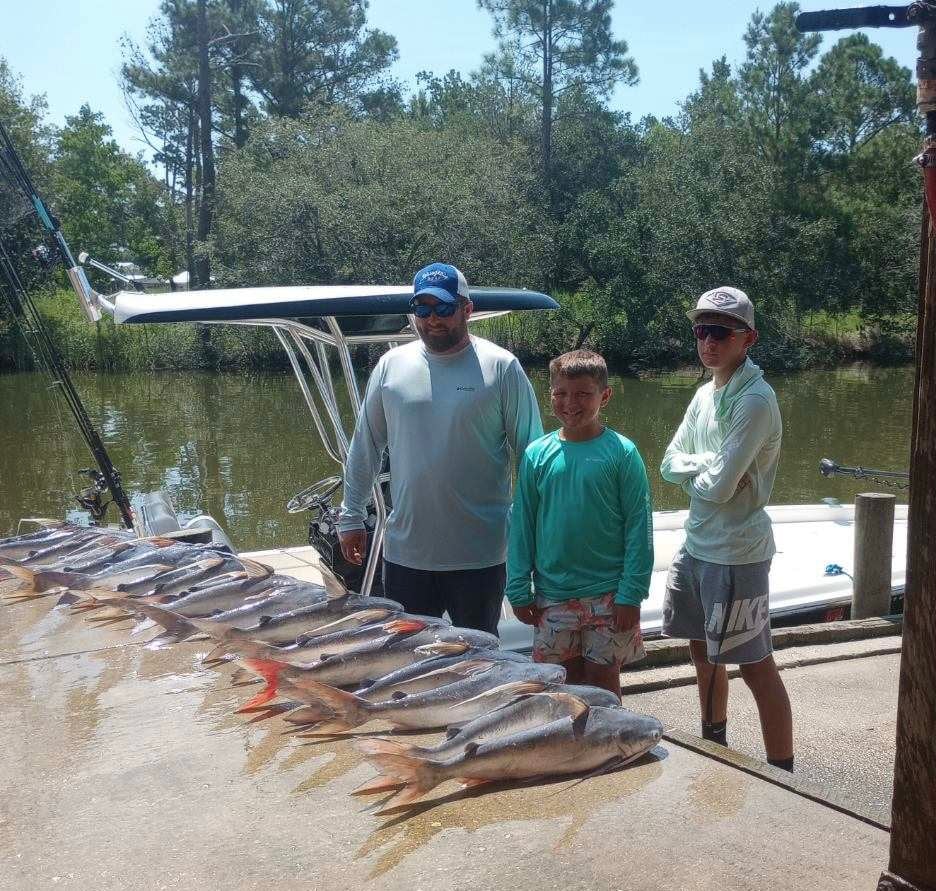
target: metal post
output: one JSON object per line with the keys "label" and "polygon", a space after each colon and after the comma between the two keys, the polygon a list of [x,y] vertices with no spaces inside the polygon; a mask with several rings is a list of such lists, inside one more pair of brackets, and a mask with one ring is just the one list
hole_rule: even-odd
{"label": "metal post", "polygon": [[855,619],[886,615],[890,608],[894,517],[896,498],[893,494],[875,493],[858,494],[855,501],[855,521],[853,591],[851,617]]}

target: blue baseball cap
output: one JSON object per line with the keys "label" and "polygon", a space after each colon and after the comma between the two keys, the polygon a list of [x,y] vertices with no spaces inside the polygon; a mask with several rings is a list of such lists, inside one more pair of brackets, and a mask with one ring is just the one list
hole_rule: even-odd
{"label": "blue baseball cap", "polygon": [[449,264],[441,263],[434,263],[425,267],[416,273],[413,282],[414,298],[426,294],[430,295],[445,303],[456,303],[459,297],[470,299],[468,284],[463,274],[455,267]]}

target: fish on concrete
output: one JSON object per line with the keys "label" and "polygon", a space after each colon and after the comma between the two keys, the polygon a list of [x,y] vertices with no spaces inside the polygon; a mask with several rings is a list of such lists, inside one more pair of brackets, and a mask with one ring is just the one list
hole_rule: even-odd
{"label": "fish on concrete", "polygon": [[[653,748],[662,737],[662,726],[658,720],[621,708],[592,707],[583,702],[577,714],[477,743],[469,743],[461,753],[442,759],[425,758],[409,753],[382,751],[365,752],[365,756],[386,779],[386,788],[403,787],[378,813],[414,802],[446,780],[459,780],[467,787],[493,782],[579,774],[629,763]],[[375,791],[376,783],[368,783],[368,791]]]}
{"label": "fish on concrete", "polygon": [[539,692],[519,696],[468,721],[449,723],[446,738],[435,746],[423,747],[384,737],[358,741],[357,748],[365,754],[396,753],[437,760],[448,758],[463,752],[468,745],[481,743],[546,724],[564,717],[576,717],[590,706],[619,707],[616,695],[604,689],[589,686],[554,684]]}
{"label": "fish on concrete", "polygon": [[376,720],[383,720],[396,727],[415,729],[446,728],[452,721],[467,721],[506,704],[522,694],[542,691],[549,684],[561,684],[565,679],[565,670],[561,665],[504,661],[486,661],[482,658],[468,661],[441,671],[440,684],[426,690],[394,693],[389,699],[373,702],[325,684],[307,681],[302,688],[308,694],[315,694],[323,705],[322,723],[315,727],[316,732],[344,732]]}

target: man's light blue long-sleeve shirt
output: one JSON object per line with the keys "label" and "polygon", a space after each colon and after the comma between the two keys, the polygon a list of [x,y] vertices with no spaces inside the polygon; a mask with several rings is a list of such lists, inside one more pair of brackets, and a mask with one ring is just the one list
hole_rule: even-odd
{"label": "man's light blue long-sleeve shirt", "polygon": [[466,348],[454,354],[435,354],[419,340],[386,352],[371,375],[345,467],[345,484],[339,530],[361,529],[385,448],[389,447],[392,503],[384,545],[384,557],[391,562],[412,568],[437,571],[484,568],[506,561],[512,456],[522,455],[528,443],[542,435],[541,419],[533,388],[515,356],[491,342],[472,336]]}

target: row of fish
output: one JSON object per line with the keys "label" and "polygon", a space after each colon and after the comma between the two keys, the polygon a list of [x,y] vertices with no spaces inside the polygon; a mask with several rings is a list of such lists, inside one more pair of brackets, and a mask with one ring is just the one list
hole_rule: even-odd
{"label": "row of fish", "polygon": [[633,761],[655,745],[663,733],[659,721],[622,708],[615,695],[600,688],[566,685],[562,666],[534,663],[527,656],[500,649],[496,635],[453,626],[443,618],[407,614],[395,600],[351,594],[326,572],[324,585],[302,582],[210,545],[191,545],[160,537],[139,539],[130,534],[51,523],[31,533],[0,541],[0,568],[20,581],[7,599],[16,600],[59,594],[59,602],[101,624],[138,617],[135,634],[160,627],[150,647],[188,639],[210,639],[214,645],[203,661],[210,666],[233,660],[241,666],[234,675],[237,682],[264,685],[239,711],[276,711],[302,736],[344,733],[375,721],[410,730],[447,730],[446,738],[433,747],[414,746],[390,737],[360,739],[357,747],[379,772],[355,794],[394,792],[383,810],[411,803],[448,778],[471,784],[587,772]]}

